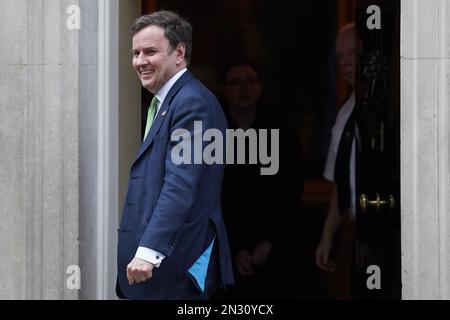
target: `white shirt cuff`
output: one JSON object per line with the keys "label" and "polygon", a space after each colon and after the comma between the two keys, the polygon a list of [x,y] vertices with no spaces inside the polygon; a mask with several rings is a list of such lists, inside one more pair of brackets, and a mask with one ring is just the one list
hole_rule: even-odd
{"label": "white shirt cuff", "polygon": [[134,257],[144,260],[153,264],[157,267],[159,267],[162,261],[166,256],[156,251],[149,248],[143,247],[139,247]]}

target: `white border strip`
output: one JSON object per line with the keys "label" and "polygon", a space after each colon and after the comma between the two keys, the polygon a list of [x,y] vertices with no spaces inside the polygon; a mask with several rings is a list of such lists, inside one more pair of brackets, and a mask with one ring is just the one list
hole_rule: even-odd
{"label": "white border strip", "polygon": [[99,16],[98,35],[98,125],[97,202],[97,282],[96,286],[97,292],[97,299],[115,299],[116,259],[116,252],[118,217],[118,109],[117,85],[118,81],[118,4],[117,0],[99,0],[98,12]]}
{"label": "white border strip", "polygon": [[450,248],[450,225],[448,217],[449,211],[449,203],[448,199],[450,188],[449,169],[449,119],[448,102],[449,90],[447,78],[449,71],[448,59],[446,57],[448,45],[446,37],[448,33],[448,21],[446,21],[448,10],[448,0],[439,0],[438,4],[439,20],[439,29],[438,40],[440,61],[438,65],[438,140],[438,163],[438,184],[439,192],[438,196],[439,240],[439,264],[440,278],[439,299],[450,300],[450,256],[449,252]]}

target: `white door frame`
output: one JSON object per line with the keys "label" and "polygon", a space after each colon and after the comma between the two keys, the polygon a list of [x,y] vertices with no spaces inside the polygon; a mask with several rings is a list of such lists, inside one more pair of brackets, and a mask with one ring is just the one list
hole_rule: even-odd
{"label": "white door frame", "polygon": [[97,190],[97,271],[97,283],[96,287],[97,299],[116,299],[115,288],[117,269],[116,265],[117,239],[117,231],[119,215],[119,205],[118,196],[119,192],[118,175],[118,85],[119,81],[118,66],[118,14],[118,0],[99,0],[98,13],[99,17],[98,34],[98,143],[98,162],[97,167],[98,171]]}
{"label": "white door frame", "polygon": [[401,207],[402,223],[401,227],[402,249],[402,299],[450,299],[450,203],[448,199],[450,194],[450,119],[449,114],[450,78],[450,27],[450,0],[401,0],[401,151]]}
{"label": "white door frame", "polygon": [[140,83],[131,63],[131,36],[128,30],[130,25],[141,14],[141,0],[98,0],[98,128],[97,201],[97,236],[96,249],[97,255],[96,272],[97,276],[96,293],[97,299],[117,299],[115,288],[117,272],[117,230],[127,185],[128,174],[130,166],[140,145],[141,89]]}

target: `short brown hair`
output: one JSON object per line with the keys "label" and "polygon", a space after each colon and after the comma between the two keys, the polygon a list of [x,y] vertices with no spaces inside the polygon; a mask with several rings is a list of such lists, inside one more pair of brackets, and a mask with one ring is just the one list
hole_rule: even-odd
{"label": "short brown hair", "polygon": [[182,43],[186,46],[185,59],[186,63],[189,65],[192,53],[192,26],[186,19],[182,18],[174,12],[162,10],[151,14],[142,16],[134,21],[130,29],[133,36],[146,27],[154,25],[158,26],[164,29],[164,33],[170,44],[171,51],[175,50],[178,44]]}

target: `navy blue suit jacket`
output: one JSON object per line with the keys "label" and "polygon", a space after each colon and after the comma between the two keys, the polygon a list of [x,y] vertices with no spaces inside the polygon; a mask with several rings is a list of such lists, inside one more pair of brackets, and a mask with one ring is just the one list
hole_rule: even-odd
{"label": "navy blue suit jacket", "polygon": [[[177,290],[183,282],[191,281],[187,274],[189,269],[215,239],[214,254],[220,272],[217,277],[219,286],[223,287],[233,282],[232,265],[226,232],[221,213],[220,200],[224,164],[174,164],[171,158],[172,149],[179,143],[170,140],[172,132],[177,129],[184,129],[190,131],[192,142],[194,138],[194,121],[202,121],[203,131],[212,128],[220,130],[224,138],[227,125],[222,109],[215,96],[187,70],[171,88],[157,114],[147,137],[143,143],[131,168],[129,182],[122,219],[118,232],[118,284],[124,296],[133,299],[151,299],[194,298],[188,291],[180,294]],[[126,268],[133,258],[139,246],[150,248],[159,252],[166,256],[159,268],[154,268],[152,278],[144,283],[129,285],[126,276]]]}

